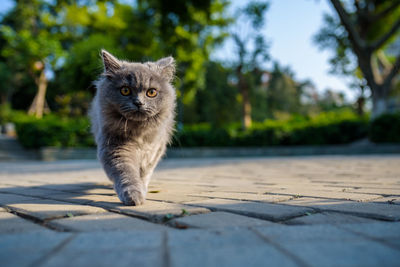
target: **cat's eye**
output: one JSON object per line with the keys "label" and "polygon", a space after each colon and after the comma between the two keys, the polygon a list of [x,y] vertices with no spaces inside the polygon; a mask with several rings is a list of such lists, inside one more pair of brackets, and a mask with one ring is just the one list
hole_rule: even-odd
{"label": "cat's eye", "polygon": [[157,94],[157,90],[155,88],[151,88],[147,90],[146,95],[148,97],[152,98],[156,96]]}
{"label": "cat's eye", "polygon": [[127,96],[131,94],[131,89],[130,89],[127,87],[123,87],[120,89],[120,93],[124,96]]}

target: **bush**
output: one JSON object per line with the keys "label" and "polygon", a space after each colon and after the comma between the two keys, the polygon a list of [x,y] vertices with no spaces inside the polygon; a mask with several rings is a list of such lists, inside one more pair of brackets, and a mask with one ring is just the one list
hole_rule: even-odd
{"label": "bush", "polygon": [[342,144],[349,143],[367,136],[368,128],[368,117],[361,118],[349,111],[345,110],[340,112],[326,112],[310,118],[296,116],[287,120],[267,120],[262,123],[254,123],[253,127],[245,131],[240,130],[238,126],[228,129],[213,129],[208,125],[186,127],[175,135],[176,139],[172,146],[192,147],[195,146],[263,146],[286,145],[313,145]]}
{"label": "bush", "polygon": [[395,114],[385,114],[375,119],[371,122],[371,126],[369,130],[369,139],[374,142],[379,143],[400,143],[400,113]]}
{"label": "bush", "polygon": [[[367,136],[368,130],[368,118],[361,118],[348,111],[322,113],[313,117],[303,117],[295,116],[286,120],[269,120],[259,123],[254,123],[253,127],[245,131],[241,130],[239,124],[233,124],[228,128],[212,128],[210,124],[187,125],[175,133],[172,146],[179,147],[213,147],[236,146],[265,146],[288,145],[320,145],[349,143]],[[15,123],[18,137],[22,145],[27,148],[36,148],[49,146],[62,147],[83,147],[94,146],[94,142],[89,130],[89,121],[86,117],[66,118],[55,115],[48,115],[40,120],[20,112],[14,112],[12,118]],[[391,122],[385,124],[381,129],[386,129]],[[377,133],[378,137],[384,133]]]}
{"label": "bush", "polygon": [[344,120],[342,121],[323,125],[311,123],[303,127],[295,129],[287,136],[286,140],[282,140],[282,144],[293,145],[312,145],[335,144],[342,144],[349,143],[361,138],[366,137],[368,128],[368,124],[366,120]]}
{"label": "bush", "polygon": [[211,129],[210,125],[206,124],[201,124],[185,127],[180,131],[176,132],[173,138],[173,146],[191,147],[196,146],[226,146],[233,145],[230,142],[230,136],[227,130],[220,128],[215,129]]}
{"label": "bush", "polygon": [[49,146],[58,147],[85,147],[94,146],[94,141],[90,132],[90,125],[88,119],[84,117],[76,118],[64,118],[54,115],[46,115],[43,119],[39,119],[19,113],[20,114],[15,114],[13,119],[16,125],[16,129],[19,141],[24,147],[32,149]]}

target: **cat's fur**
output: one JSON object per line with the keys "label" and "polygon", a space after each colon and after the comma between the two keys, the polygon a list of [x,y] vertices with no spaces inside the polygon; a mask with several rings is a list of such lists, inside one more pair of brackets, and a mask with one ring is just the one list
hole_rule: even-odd
{"label": "cat's fur", "polygon": [[[173,130],[176,101],[175,91],[171,83],[174,77],[175,69],[175,63],[172,57],[163,58],[156,62],[135,63],[119,60],[103,49],[101,53],[104,66],[104,72],[94,84],[98,88],[89,112],[92,125],[92,129],[97,145],[98,157],[109,179],[114,183],[114,187],[121,201],[127,205],[139,205],[144,202],[149,182],[154,169],[165,151]],[[146,91],[150,88],[155,88],[158,94],[155,98],[146,97]],[[121,87],[131,88],[132,93],[128,96],[124,96],[120,93]]]}

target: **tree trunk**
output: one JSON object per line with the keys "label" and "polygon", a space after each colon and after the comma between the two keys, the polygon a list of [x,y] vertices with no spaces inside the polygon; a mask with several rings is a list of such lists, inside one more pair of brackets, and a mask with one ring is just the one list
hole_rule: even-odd
{"label": "tree trunk", "polygon": [[245,84],[245,86],[241,88],[242,100],[242,113],[243,111],[242,118],[242,125],[243,129],[247,129],[250,127],[251,127],[252,122],[251,115],[251,107],[249,95],[249,89]]}
{"label": "tree trunk", "polygon": [[363,116],[364,114],[365,97],[364,96],[360,96],[360,98],[359,96],[356,103],[356,107],[357,113],[359,116]]}
{"label": "tree trunk", "polygon": [[371,88],[372,94],[372,103],[373,101],[372,113],[371,117],[373,119],[385,113],[389,112],[388,101],[388,95],[386,92],[390,91],[389,90],[384,90],[389,88],[383,88],[383,86],[376,86],[376,88]]}
{"label": "tree trunk", "polygon": [[372,119],[377,117],[385,113],[389,112],[388,108],[388,98],[392,88],[392,78],[384,77],[379,71],[378,66],[372,62],[373,58],[370,54],[366,53],[358,57],[359,66],[364,76],[371,91],[372,97]]}
{"label": "tree trunk", "polygon": [[245,130],[251,127],[252,122],[251,115],[251,106],[249,94],[249,88],[241,71],[242,67],[243,66],[239,66],[236,71],[237,72],[238,80],[238,85],[242,98],[242,128]]}
{"label": "tree trunk", "polygon": [[47,79],[45,75],[45,71],[43,70],[42,70],[38,79],[35,79],[35,82],[38,88],[38,90],[31,105],[27,114],[34,115],[38,118],[42,118],[45,108],[46,102],[45,97],[48,83]]}
{"label": "tree trunk", "polygon": [[373,101],[373,107],[372,118],[376,118],[385,113],[387,113],[387,99],[383,98],[374,98]]}

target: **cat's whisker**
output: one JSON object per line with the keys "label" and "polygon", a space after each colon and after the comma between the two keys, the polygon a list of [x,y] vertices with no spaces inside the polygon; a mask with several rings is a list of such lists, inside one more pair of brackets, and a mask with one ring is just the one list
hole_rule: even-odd
{"label": "cat's whisker", "polygon": [[127,137],[127,127],[128,119],[125,120],[124,133],[125,137]]}
{"label": "cat's whisker", "polygon": [[119,119],[117,126],[118,124],[118,128],[121,122],[124,117],[122,115],[120,119],[120,121]]}

